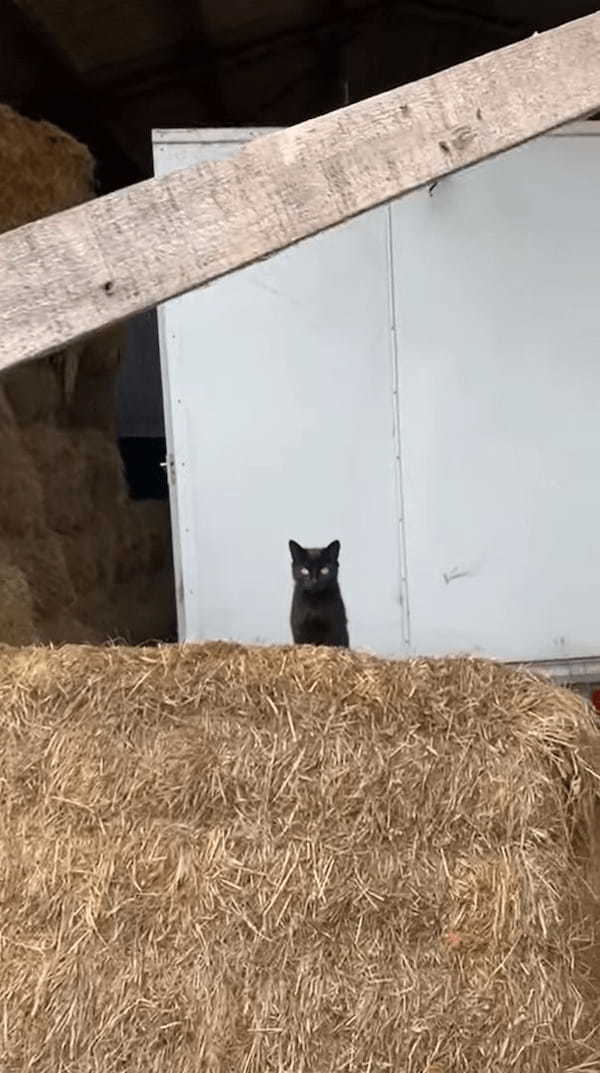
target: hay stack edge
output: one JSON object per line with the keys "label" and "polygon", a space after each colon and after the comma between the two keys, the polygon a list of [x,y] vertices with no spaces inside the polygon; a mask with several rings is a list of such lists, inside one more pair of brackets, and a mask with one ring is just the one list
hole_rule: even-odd
{"label": "hay stack edge", "polygon": [[[168,504],[130,501],[116,438],[116,387],[123,343],[121,327],[97,334],[54,355],[25,363],[0,374],[0,641],[18,645],[40,641],[98,643],[117,636],[133,643],[172,636],[175,616]],[[0,233],[94,197],[94,161],[86,148],[54,125],[25,118],[0,104]]]}
{"label": "hay stack edge", "polygon": [[389,662],[350,652],[211,644],[199,646],[0,649],[1,764],[0,789],[0,1067],[7,1073],[165,1073],[381,1073],[554,1072],[600,1069],[597,843],[600,737],[592,714],[575,695],[493,663],[475,660]]}

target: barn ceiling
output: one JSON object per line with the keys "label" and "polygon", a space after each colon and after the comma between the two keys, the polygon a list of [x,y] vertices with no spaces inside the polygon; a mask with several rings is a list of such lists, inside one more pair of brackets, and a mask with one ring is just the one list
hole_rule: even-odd
{"label": "barn ceiling", "polygon": [[287,125],[424,75],[595,10],[595,4],[569,0],[323,0],[3,0],[0,9],[0,97],[27,114],[52,119],[88,143],[99,160],[102,189],[111,189],[151,174],[150,130],[154,127],[262,125]]}

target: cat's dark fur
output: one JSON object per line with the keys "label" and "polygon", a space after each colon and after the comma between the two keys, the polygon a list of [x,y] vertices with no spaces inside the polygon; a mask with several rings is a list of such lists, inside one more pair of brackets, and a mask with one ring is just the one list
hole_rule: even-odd
{"label": "cat's dark fur", "polygon": [[338,581],[340,542],[336,540],[324,548],[306,549],[290,539],[289,547],[292,558],[292,575],[295,582],[291,610],[291,627],[294,643],[324,646],[349,647],[346,613]]}

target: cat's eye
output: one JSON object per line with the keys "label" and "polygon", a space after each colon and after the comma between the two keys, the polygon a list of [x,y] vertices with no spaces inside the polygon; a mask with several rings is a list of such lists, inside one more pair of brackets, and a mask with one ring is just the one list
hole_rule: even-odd
{"label": "cat's eye", "polygon": [[330,569],[328,566],[324,566],[320,569],[320,573],[323,575],[328,575],[330,571]]}
{"label": "cat's eye", "polygon": [[308,568],[304,567],[302,567],[300,571],[300,573],[304,576],[308,576],[310,572]]}

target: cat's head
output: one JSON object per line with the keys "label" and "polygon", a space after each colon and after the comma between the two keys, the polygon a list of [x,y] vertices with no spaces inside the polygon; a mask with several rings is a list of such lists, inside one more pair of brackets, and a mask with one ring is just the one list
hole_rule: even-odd
{"label": "cat's head", "polygon": [[292,576],[302,590],[313,593],[322,591],[338,578],[338,559],[340,548],[340,543],[337,539],[326,547],[306,549],[293,540],[289,540],[289,547],[292,559]]}

